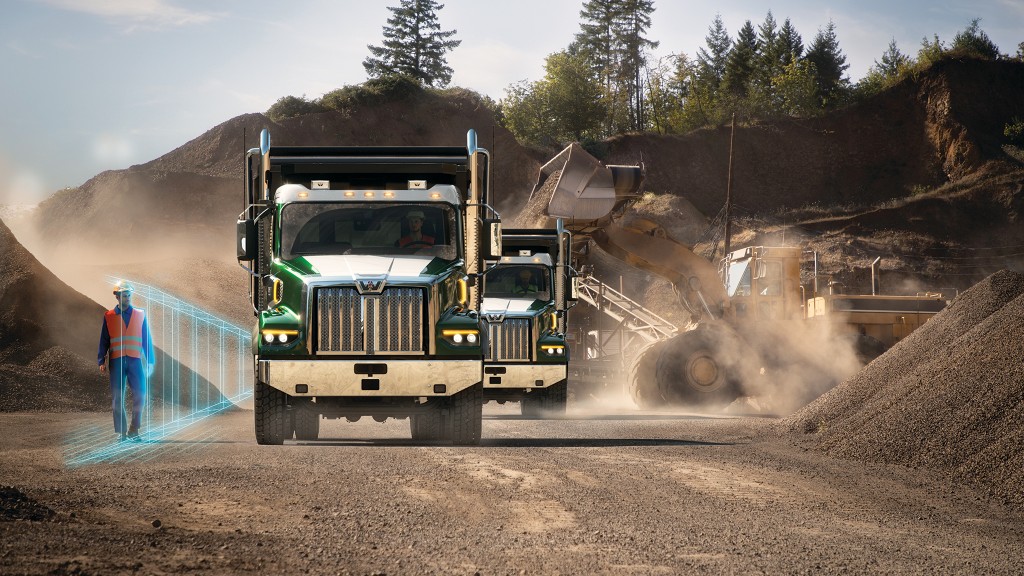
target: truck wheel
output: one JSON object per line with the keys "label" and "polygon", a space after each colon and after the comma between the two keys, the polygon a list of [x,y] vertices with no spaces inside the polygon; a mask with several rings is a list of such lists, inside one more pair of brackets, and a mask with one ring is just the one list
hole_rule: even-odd
{"label": "truck wheel", "polygon": [[522,416],[528,418],[540,418],[542,409],[542,400],[541,396],[544,394],[544,390],[536,390],[520,400],[521,412]]}
{"label": "truck wheel", "polygon": [[425,412],[418,414],[414,414],[410,416],[410,424],[412,439],[418,441],[432,441],[441,440],[443,436],[443,419],[441,409],[435,406],[427,408]]}
{"label": "truck wheel", "polygon": [[257,380],[255,384],[254,404],[255,424],[255,431],[257,443],[261,445],[281,445],[286,437],[290,439],[292,432],[291,419],[287,410],[286,395],[266,384]]}
{"label": "truck wheel", "polygon": [[449,436],[455,445],[479,445],[481,439],[482,423],[483,395],[481,384],[478,384],[452,396],[447,426]]}
{"label": "truck wheel", "polygon": [[658,389],[656,377],[658,359],[667,341],[662,340],[650,343],[641,348],[634,357],[629,367],[628,378],[628,390],[631,397],[639,409],[653,409],[665,404],[665,400]]}
{"label": "truck wheel", "polygon": [[666,345],[658,356],[656,367],[656,381],[661,394],[670,404],[699,407],[723,407],[740,397],[740,388],[737,377],[738,356],[742,355],[744,348],[737,338],[728,329],[716,326],[703,326],[682,333],[667,341]]}
{"label": "truck wheel", "polygon": [[564,415],[566,411],[568,390],[567,387],[567,380],[563,380],[546,389],[545,394],[542,398],[543,401],[542,410],[548,414],[553,416]]}
{"label": "truck wheel", "polygon": [[307,401],[293,408],[295,436],[297,440],[308,441],[318,440],[320,427],[320,415],[316,408],[315,402]]}

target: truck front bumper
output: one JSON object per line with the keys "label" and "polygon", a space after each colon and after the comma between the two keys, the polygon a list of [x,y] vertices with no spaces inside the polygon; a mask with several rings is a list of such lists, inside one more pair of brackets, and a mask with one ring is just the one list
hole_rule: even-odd
{"label": "truck front bumper", "polygon": [[484,389],[500,388],[505,389],[522,389],[545,388],[557,383],[567,378],[567,365],[563,364],[484,364]]}
{"label": "truck front bumper", "polygon": [[258,364],[260,378],[272,387],[292,396],[311,397],[417,397],[450,396],[481,382],[483,364],[477,360],[261,360]]}

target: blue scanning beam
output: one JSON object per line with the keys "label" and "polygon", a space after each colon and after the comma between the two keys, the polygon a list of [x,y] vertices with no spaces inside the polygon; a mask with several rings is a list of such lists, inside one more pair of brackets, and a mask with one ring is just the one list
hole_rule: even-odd
{"label": "blue scanning beam", "polygon": [[[156,370],[149,379],[141,419],[141,437],[136,441],[121,441],[113,431],[112,421],[106,425],[91,424],[78,427],[69,433],[65,446],[65,462],[69,468],[105,462],[133,462],[150,460],[160,454],[193,450],[216,437],[215,427],[195,425],[214,415],[237,408],[252,398],[252,385],[248,359],[252,333],[155,287],[131,281],[135,287],[133,306],[145,310],[156,350]],[[124,400],[127,410],[132,406],[126,393]],[[107,278],[112,283],[119,279]]]}

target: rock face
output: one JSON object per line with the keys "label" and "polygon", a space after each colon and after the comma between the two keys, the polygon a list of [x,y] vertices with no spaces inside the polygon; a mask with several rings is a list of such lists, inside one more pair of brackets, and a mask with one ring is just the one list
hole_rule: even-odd
{"label": "rock face", "polygon": [[956,481],[981,485],[1013,505],[1024,508],[1024,494],[1020,491],[1024,476],[1024,364],[1020,336],[1024,331],[1024,274],[1000,270],[960,295],[941,313],[848,380],[782,422],[791,431],[813,434],[815,446],[833,456],[942,470]]}

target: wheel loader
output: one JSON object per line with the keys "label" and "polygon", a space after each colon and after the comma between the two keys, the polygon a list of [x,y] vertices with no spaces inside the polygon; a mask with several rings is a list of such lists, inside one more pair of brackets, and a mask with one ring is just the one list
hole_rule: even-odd
{"label": "wheel loader", "polygon": [[[668,280],[689,319],[672,329],[657,325],[660,318],[636,305],[617,304],[617,325],[638,335],[632,350],[620,349],[631,397],[642,409],[660,406],[723,406],[750,392],[754,382],[779,377],[789,369],[813,364],[806,352],[788,344],[790,335],[797,330],[826,326],[846,339],[862,361],[875,357],[945,307],[940,293],[914,296],[851,295],[807,293],[801,283],[801,247],[751,246],[729,252],[717,265],[695,253],[691,247],[671,238],[661,225],[628,212],[643,181],[643,166],[604,166],[577,144],[572,144],[542,167],[527,207],[517,220],[519,227],[543,227],[558,217],[573,234],[577,254],[589,240],[617,259]],[[594,291],[581,290],[581,298],[601,309],[611,310],[625,295],[608,296],[601,302]],[[815,352],[819,364],[823,363],[821,349]],[[603,286],[601,295],[616,292]]]}

